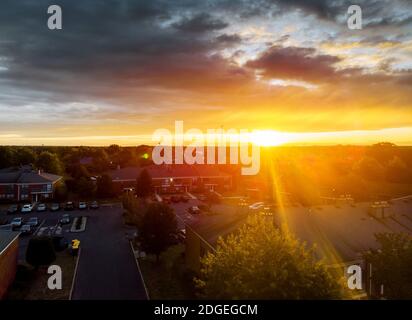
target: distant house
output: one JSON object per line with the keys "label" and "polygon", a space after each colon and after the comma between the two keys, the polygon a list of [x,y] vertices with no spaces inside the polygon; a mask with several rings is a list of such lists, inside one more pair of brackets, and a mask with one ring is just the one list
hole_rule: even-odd
{"label": "distant house", "polygon": [[0,230],[0,300],[4,297],[8,289],[14,280],[16,272],[17,264],[18,253],[19,237],[19,232],[5,231]]}
{"label": "distant house", "polygon": [[136,180],[143,169],[147,170],[152,178],[152,185],[155,192],[160,193],[189,192],[199,188],[203,188],[210,191],[216,190],[229,189],[232,185],[232,179],[231,175],[220,171],[218,167],[213,165],[189,165],[184,164],[180,165],[153,165],[142,168],[138,167],[133,167],[119,168],[108,173],[112,178],[113,182],[121,188],[128,188],[136,186]]}
{"label": "distant house", "polygon": [[17,201],[30,201],[34,202],[47,199],[53,198],[54,191],[56,183],[62,179],[62,177],[57,175],[35,170],[34,171],[30,165],[18,168],[8,168],[0,170],[0,201],[4,200]]}

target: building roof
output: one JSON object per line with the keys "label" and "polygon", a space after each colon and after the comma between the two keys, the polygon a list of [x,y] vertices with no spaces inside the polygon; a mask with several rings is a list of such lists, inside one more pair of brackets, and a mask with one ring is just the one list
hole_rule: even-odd
{"label": "building roof", "polygon": [[[394,200],[385,220],[368,214],[368,209],[372,203],[359,203],[354,206],[344,205],[337,207],[328,205],[311,208],[292,206],[285,207],[283,216],[275,213],[275,220],[278,225],[285,223],[290,231],[299,239],[310,245],[316,244],[315,252],[317,256],[332,264],[338,262],[356,260],[360,258],[362,253],[370,249],[376,249],[378,244],[375,237],[376,233],[405,233],[412,236],[412,204]],[[225,236],[235,231],[247,221],[244,215],[224,209],[225,214],[219,215],[205,216],[195,222],[190,223],[190,226],[214,247],[219,236]]]}
{"label": "building roof", "polygon": [[0,230],[0,255],[1,255],[3,251],[19,234],[19,232],[9,231]]}
{"label": "building roof", "polygon": [[0,183],[11,183],[9,184],[17,183],[21,184],[30,183],[52,183],[56,182],[63,177],[49,173],[39,171],[35,171],[30,168],[24,167],[20,168],[7,168],[0,171]]}
{"label": "building roof", "polygon": [[221,172],[216,165],[190,165],[184,164],[178,165],[174,165],[153,165],[145,167],[127,167],[110,171],[109,174],[112,177],[113,181],[120,180],[135,180],[139,176],[141,171],[145,169],[149,172],[150,176],[155,179],[158,178],[183,177],[187,178],[192,177],[214,177],[219,176],[224,177],[228,177],[231,175]]}

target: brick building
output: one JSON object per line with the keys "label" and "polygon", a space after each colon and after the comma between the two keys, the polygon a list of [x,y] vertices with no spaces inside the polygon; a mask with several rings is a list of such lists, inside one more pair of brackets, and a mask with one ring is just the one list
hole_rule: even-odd
{"label": "brick building", "polygon": [[232,184],[232,179],[231,175],[220,171],[218,167],[214,165],[183,165],[153,165],[142,168],[138,167],[128,167],[110,171],[109,174],[117,187],[121,189],[126,188],[135,187],[137,178],[143,169],[146,169],[152,178],[152,185],[155,192],[160,193],[175,193],[195,191],[198,187],[207,190],[223,190],[231,188]]}
{"label": "brick building", "polygon": [[19,232],[6,231],[0,230],[0,300],[3,299],[8,289],[14,280],[16,272],[18,254],[19,236]]}
{"label": "brick building", "polygon": [[0,170],[0,201],[22,201],[35,202],[53,198],[54,191],[56,185],[63,177],[56,175],[40,171],[33,170],[31,166],[25,166],[18,168],[8,168]]}

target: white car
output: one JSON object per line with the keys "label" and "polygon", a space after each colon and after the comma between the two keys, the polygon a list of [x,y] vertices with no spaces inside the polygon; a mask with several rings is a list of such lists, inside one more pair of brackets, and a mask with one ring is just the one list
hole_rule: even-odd
{"label": "white car", "polygon": [[32,211],[33,209],[33,205],[29,204],[24,204],[26,205],[23,205],[21,209],[21,213],[28,213]]}
{"label": "white car", "polygon": [[21,227],[22,223],[23,223],[23,219],[21,217],[17,217],[13,219],[10,224],[13,228],[16,228]]}
{"label": "white car", "polygon": [[80,210],[87,209],[87,203],[85,202],[79,202],[78,207]]}
{"label": "white car", "polygon": [[47,209],[46,205],[43,203],[41,203],[37,205],[37,211],[40,212],[46,211]]}
{"label": "white car", "polygon": [[253,210],[257,210],[263,207],[264,206],[264,202],[257,202],[249,206],[249,209]]}

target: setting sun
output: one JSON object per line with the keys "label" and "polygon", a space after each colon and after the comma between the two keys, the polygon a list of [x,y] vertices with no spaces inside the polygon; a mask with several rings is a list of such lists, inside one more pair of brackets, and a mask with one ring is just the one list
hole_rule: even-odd
{"label": "setting sun", "polygon": [[263,147],[268,146],[278,146],[286,143],[290,141],[290,139],[289,134],[271,130],[257,130],[259,131],[254,131],[248,135],[249,141],[250,142]]}

